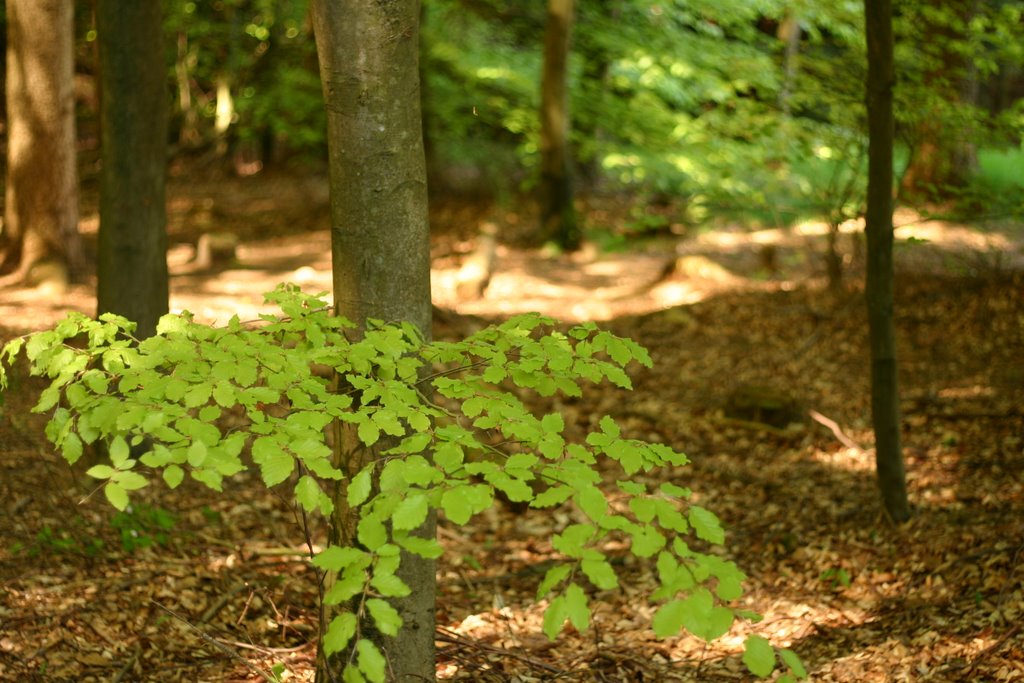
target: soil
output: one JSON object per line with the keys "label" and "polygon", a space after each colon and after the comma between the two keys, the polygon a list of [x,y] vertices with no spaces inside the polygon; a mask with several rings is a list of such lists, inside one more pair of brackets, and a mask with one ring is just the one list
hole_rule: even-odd
{"label": "soil", "polygon": [[[873,474],[866,317],[859,277],[863,264],[856,225],[845,226],[842,244],[849,279],[838,290],[825,288],[823,226],[753,231],[730,225],[700,232],[667,216],[661,233],[636,235],[627,198],[611,196],[586,201],[586,223],[601,240],[574,254],[517,248],[511,237],[529,227],[530,212],[458,198],[436,203],[432,215],[436,337],[452,339],[516,312],[538,310],[568,321],[591,319],[648,347],[656,365],[632,371],[633,393],[602,386],[580,401],[537,402],[538,409],[559,409],[572,433],[583,435],[605,415],[616,417],[627,436],[660,442],[689,454],[690,466],[642,476],[691,487],[695,501],[717,513],[729,531],[724,553],[749,575],[739,606],[763,615],[759,623],[738,622],[726,637],[710,645],[688,635],[658,641],[648,630],[653,609],[643,598],[653,567],[623,558],[623,588],[593,593],[593,628],[581,634],[570,627],[552,644],[541,633],[542,606],[533,599],[545,562],[555,557],[547,539],[571,518],[563,512],[537,517],[501,506],[461,527],[442,522],[437,620],[439,679],[482,681],[749,681],[742,659],[743,637],[754,632],[798,653],[814,681],[1024,681],[1024,232],[1019,225],[965,226],[898,214],[897,309],[905,454],[914,518],[896,527],[882,514]],[[258,681],[276,666],[283,680],[311,680],[315,662],[316,590],[293,511],[249,474],[238,476],[222,496],[189,482],[174,491],[151,486],[128,515],[116,515],[82,473],[64,463],[41,434],[45,418],[29,412],[39,382],[15,376],[0,419],[0,679],[26,681]],[[286,279],[314,292],[331,289],[326,178],[279,172],[238,179],[180,168],[169,189],[173,309],[191,309],[200,320],[250,319],[264,309],[261,294]],[[1,339],[50,325],[70,309],[95,312],[90,283],[56,294],[27,289],[3,291]],[[236,234],[235,260],[199,267],[191,260],[201,234]],[[491,271],[468,296],[459,275],[488,232],[497,230]],[[786,397],[788,424],[761,422],[764,406],[737,414],[729,402],[748,396]],[[83,230],[93,236],[98,222],[86,199]]]}

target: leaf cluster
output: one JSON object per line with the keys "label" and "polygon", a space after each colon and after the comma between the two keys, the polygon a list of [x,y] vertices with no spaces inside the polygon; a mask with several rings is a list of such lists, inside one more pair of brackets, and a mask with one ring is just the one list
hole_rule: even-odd
{"label": "leaf cluster", "polygon": [[[79,459],[88,443],[104,442],[111,462],[90,468],[112,506],[125,511],[131,493],[148,485],[151,471],[173,489],[187,476],[220,492],[225,478],[255,468],[267,487],[288,486],[297,506],[307,513],[329,515],[343,502],[356,532],[352,546],[330,545],[312,558],[313,566],[335,578],[322,599],[339,609],[322,638],[326,654],[349,652],[345,680],[384,681],[385,657],[368,635],[367,623],[384,636],[397,636],[403,619],[389,600],[409,595],[412,589],[396,574],[405,552],[434,560],[443,553],[437,540],[415,534],[434,509],[459,526],[491,507],[499,494],[537,511],[570,505],[572,521],[550,539],[561,560],[549,569],[538,587],[537,600],[548,600],[542,630],[553,639],[568,621],[581,631],[589,627],[591,598],[621,585],[609,548],[626,546],[631,554],[654,565],[656,582],[649,599],[661,603],[651,623],[657,637],[671,637],[684,629],[708,641],[726,634],[738,614],[727,604],[741,596],[744,575],[734,564],[703,548],[724,544],[725,531],[712,511],[688,502],[690,490],[672,483],[648,484],[645,475],[656,468],[685,466],[687,458],[666,446],[627,438],[609,415],[580,443],[566,438],[566,425],[560,413],[533,414],[520,395],[580,397],[587,385],[607,381],[628,390],[627,364],[652,365],[645,348],[586,323],[559,332],[549,317],[522,315],[456,342],[426,342],[415,326],[371,321],[357,334],[351,322],[333,315],[323,299],[284,285],[266,296],[283,311],[246,326],[235,317],[221,329],[195,323],[189,314],[163,316],[153,338],[133,340],[133,323],[112,314],[93,320],[74,312],[53,329],[9,342],[2,353],[8,363],[23,349],[34,373],[51,379],[33,410],[51,414],[45,433],[70,463]],[[373,456],[347,471],[328,446],[327,427],[340,423]],[[760,645],[750,645],[752,668],[770,671]],[[326,493],[334,481],[343,481],[343,501]],[[615,479],[610,493],[604,477]]]}

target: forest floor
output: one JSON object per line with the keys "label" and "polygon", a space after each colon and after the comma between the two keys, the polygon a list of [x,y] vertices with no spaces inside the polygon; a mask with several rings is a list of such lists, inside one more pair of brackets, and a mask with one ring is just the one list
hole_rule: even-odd
{"label": "forest floor", "polygon": [[[689,454],[689,467],[649,475],[693,488],[695,499],[718,514],[728,530],[726,553],[750,577],[738,606],[764,615],[757,624],[740,624],[713,645],[686,636],[659,641],[648,631],[652,608],[641,596],[653,582],[651,565],[623,562],[624,588],[594,595],[594,628],[549,642],[541,633],[542,606],[532,598],[552,549],[547,539],[570,519],[561,513],[534,516],[499,507],[461,528],[441,522],[440,538],[446,549],[438,574],[438,678],[475,681],[750,681],[740,658],[744,634],[755,632],[798,652],[814,681],[1024,681],[1024,235],[1019,226],[966,227],[900,214],[896,313],[908,482],[914,517],[895,527],[880,512],[871,446],[866,318],[859,281],[862,264],[853,226],[842,241],[850,281],[831,294],[824,286],[821,226],[751,232],[727,226],[699,233],[674,224],[670,208],[658,209],[665,228],[659,235],[568,255],[519,248],[503,240],[494,248],[494,272],[485,287],[459,288],[463,264],[479,249],[481,224],[494,223],[502,237],[523,229],[530,217],[497,207],[452,200],[434,210],[435,337],[454,338],[516,311],[538,310],[566,320],[591,319],[648,347],[656,365],[633,372],[633,393],[602,387],[582,399],[557,403],[571,431],[580,437],[605,414],[616,417],[627,436],[660,442]],[[291,509],[253,477],[239,476],[221,497],[189,482],[172,492],[156,485],[139,496],[131,514],[114,514],[78,469],[68,468],[43,438],[40,416],[29,415],[31,382],[22,381],[7,394],[0,418],[0,681],[259,681],[278,663],[289,681],[313,680],[317,593]],[[314,291],[330,289],[327,195],[323,179],[264,174],[241,180],[180,174],[170,187],[172,305],[216,322],[261,311],[262,294],[284,279]],[[63,293],[6,289],[0,298],[0,340],[53,323],[70,307],[93,313],[92,288],[78,285]],[[600,234],[613,237],[635,217],[614,197],[587,202],[587,221]],[[208,232],[237,234],[236,260],[209,266],[192,260],[197,237]],[[86,205],[82,229],[94,235],[97,221]]]}

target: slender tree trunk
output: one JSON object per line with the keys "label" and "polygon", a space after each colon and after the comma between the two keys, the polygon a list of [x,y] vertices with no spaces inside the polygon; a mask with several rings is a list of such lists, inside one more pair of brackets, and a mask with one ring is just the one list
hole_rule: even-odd
{"label": "slender tree trunk", "polygon": [[796,82],[799,63],[799,49],[802,30],[798,16],[793,9],[789,9],[779,25],[777,35],[785,44],[783,59],[783,84],[779,97],[779,103],[784,117],[789,117],[791,113],[791,101]]}
{"label": "slender tree trunk", "polygon": [[572,250],[580,246],[581,237],[573,204],[573,183],[569,145],[570,120],[568,90],[568,61],[575,0],[549,0],[548,5],[544,44],[544,60],[541,89],[541,123],[540,140],[541,172],[539,192],[541,230],[542,241],[554,241],[562,248]]}
{"label": "slender tree trunk", "polygon": [[[2,238],[4,257],[1,270],[14,273],[2,280],[4,284],[27,279],[38,280],[44,273],[59,285],[85,278],[86,261],[78,231],[78,197],[73,79],[73,0],[7,0],[7,116],[8,138],[6,197]],[[50,264],[34,273],[33,268],[44,263]]]}
{"label": "slender tree trunk", "polygon": [[893,90],[895,79],[891,0],[865,0],[868,67],[866,90],[869,134],[869,168],[866,219],[867,253],[866,293],[870,332],[872,395],[872,417],[876,440],[876,464],[878,481],[885,509],[895,522],[904,522],[910,517],[901,444],[899,399],[893,311],[894,307],[893,266],[893,147],[894,137]]}
{"label": "slender tree trunk", "polygon": [[[413,322],[429,339],[431,318],[426,179],[420,109],[418,63],[419,0],[370,3],[359,0],[313,0],[312,13],[328,118],[328,147],[330,170],[333,279],[337,313],[361,325],[367,318]],[[409,597],[392,601],[404,619],[403,630],[394,638],[368,633],[387,655],[392,680],[416,682],[434,679],[435,563],[403,552],[399,575],[413,590]],[[342,433],[337,446],[340,466],[350,472],[378,456],[380,448],[366,449],[350,434]],[[350,544],[355,537],[344,504],[344,489],[338,488],[330,534],[332,543]],[[340,681],[345,657],[319,658],[317,681]],[[432,538],[436,531],[433,514],[417,533]],[[333,616],[328,606],[325,622]]]}
{"label": "slender tree trunk", "polygon": [[97,0],[96,19],[100,56],[102,159],[97,299],[99,312],[114,312],[138,323],[136,334],[142,338],[154,334],[158,318],[168,311],[168,286],[165,186],[166,175],[168,99],[161,4],[157,1],[123,3],[118,0]]}

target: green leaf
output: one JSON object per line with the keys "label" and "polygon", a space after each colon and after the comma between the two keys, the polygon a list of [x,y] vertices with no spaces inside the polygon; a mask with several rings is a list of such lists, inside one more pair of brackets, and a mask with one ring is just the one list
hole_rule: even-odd
{"label": "green leaf", "polygon": [[345,666],[342,675],[342,683],[366,683],[366,679],[365,679],[355,663],[350,663]]}
{"label": "green leaf", "polygon": [[310,511],[314,510],[318,505],[321,490],[317,480],[308,475],[303,475],[299,480],[295,488],[295,496],[297,501],[305,510]]}
{"label": "green leaf", "polygon": [[402,500],[398,505],[392,515],[392,520],[394,528],[400,530],[409,530],[417,528],[423,523],[427,516],[428,510],[428,501],[426,496],[422,494],[416,494]]}
{"label": "green leaf", "polygon": [[221,380],[214,388],[212,394],[214,401],[219,405],[225,408],[230,408],[234,406],[236,394],[235,389],[230,383]]}
{"label": "green leaf", "polygon": [[357,538],[368,550],[375,551],[387,542],[387,532],[385,526],[379,518],[373,515],[367,515],[360,520],[357,526]]}
{"label": "green leaf", "polygon": [[458,486],[444,492],[441,501],[441,507],[449,520],[456,524],[463,525],[473,516],[474,511],[469,499],[465,494],[465,490],[470,487],[465,486]]}
{"label": "green leaf", "polygon": [[598,559],[583,559],[581,563],[581,568],[584,573],[597,588],[604,590],[609,590],[615,588],[619,585],[618,579],[611,565],[603,558]]}
{"label": "green leaf", "polygon": [[350,612],[343,612],[332,619],[323,638],[323,642],[325,653],[329,655],[342,651],[346,648],[354,635],[357,627],[357,620],[355,615]]}
{"label": "green leaf", "polygon": [[206,460],[208,453],[207,445],[201,441],[193,441],[187,450],[187,461],[192,467],[196,468],[201,467]]}
{"label": "green leaf", "polygon": [[588,603],[587,596],[581,587],[574,583],[568,586],[565,595],[567,613],[570,621],[579,632],[585,632],[590,624],[591,613]]}
{"label": "green leaf", "polygon": [[635,497],[629,501],[629,506],[639,522],[648,523],[654,519],[656,512],[656,505],[654,499],[643,497]]}
{"label": "green leaf", "polygon": [[771,674],[775,667],[775,652],[768,640],[760,636],[750,635],[746,640],[743,662],[754,675],[764,678]]}
{"label": "green leaf", "polygon": [[68,463],[73,464],[83,455],[83,445],[81,440],[77,434],[73,432],[69,432],[65,437],[61,445],[62,455]]}
{"label": "green leaf", "polygon": [[366,579],[365,572],[361,570],[347,569],[344,574],[336,579],[324,596],[324,603],[328,605],[342,604],[347,602],[364,591]]}
{"label": "green leaf", "polygon": [[565,528],[561,534],[555,535],[552,539],[552,546],[560,552],[570,557],[578,557],[582,554],[583,546],[592,540],[597,530],[593,525],[587,524],[574,524]]}
{"label": "green leaf", "polygon": [[366,676],[370,683],[384,683],[386,675],[386,659],[377,646],[367,639],[360,639],[357,644],[356,648],[358,656],[358,667]]}
{"label": "green leaf", "polygon": [[666,545],[666,538],[655,528],[646,524],[634,530],[629,531],[632,538],[631,552],[638,557],[649,557],[660,551]]}
{"label": "green leaf", "polygon": [[372,472],[373,466],[369,465],[359,472],[349,483],[347,490],[347,500],[349,505],[354,508],[360,506],[368,499],[372,489]]}
{"label": "green leaf", "polygon": [[543,599],[555,586],[568,577],[572,568],[569,564],[559,564],[548,569],[543,580],[540,584],[537,591],[537,601]]}
{"label": "green leaf", "polygon": [[780,649],[778,653],[784,663],[792,672],[797,679],[804,679],[808,677],[808,672],[795,652],[789,649]]}
{"label": "green leaf", "polygon": [[565,427],[563,417],[557,413],[552,413],[546,415],[541,418],[541,425],[544,430],[548,432],[555,432],[559,433],[563,431]]}
{"label": "green leaf", "polygon": [[686,610],[686,606],[682,600],[672,600],[658,608],[652,620],[652,628],[657,638],[665,638],[674,637],[681,631]]}
{"label": "green leaf", "polygon": [[172,464],[166,467],[163,471],[162,476],[165,482],[170,489],[175,489],[182,481],[184,477],[184,471],[178,465]]}
{"label": "green leaf", "polygon": [[607,512],[607,501],[603,493],[596,486],[587,486],[580,490],[576,497],[576,501],[582,511],[593,521],[598,522],[604,517]]}
{"label": "green leaf", "polygon": [[554,640],[561,630],[564,623],[569,616],[569,607],[565,596],[558,596],[551,601],[544,613],[542,630],[550,640]]}
{"label": "green leaf", "polygon": [[544,508],[559,505],[572,496],[574,491],[571,487],[563,485],[553,486],[542,492],[536,495],[530,505],[533,508]]}
{"label": "green leaf", "polygon": [[195,408],[205,404],[209,401],[212,391],[212,387],[208,384],[203,383],[192,386],[184,395],[184,403],[187,408]]}
{"label": "green leaf", "polygon": [[56,405],[60,397],[60,387],[56,385],[52,385],[41,391],[39,400],[32,409],[32,412],[39,413],[46,412]]}
{"label": "green leaf", "polygon": [[405,597],[411,594],[411,589],[406,583],[393,574],[386,574],[382,575],[376,574],[371,577],[370,584],[377,590],[379,594],[385,597]]}
{"label": "green leaf", "polygon": [[113,468],[107,465],[96,465],[87,470],[86,475],[98,479],[110,479],[115,471]]}
{"label": "green leaf", "polygon": [[377,598],[369,598],[366,602],[366,607],[378,630],[385,635],[392,636],[397,635],[403,623],[400,613],[387,601]]}
{"label": "green leaf", "polygon": [[118,484],[111,481],[104,486],[104,492],[107,499],[116,509],[123,512],[127,508],[129,501],[126,491]]}
{"label": "green leaf", "polygon": [[126,491],[137,490],[148,486],[148,480],[143,476],[135,472],[129,471],[119,471],[112,476],[111,481],[116,483]]}
{"label": "green leaf", "polygon": [[357,431],[359,439],[367,446],[371,446],[379,440],[380,431],[376,425],[371,420],[367,419],[359,424]]}
{"label": "green leaf", "polygon": [[691,505],[688,514],[689,520],[699,538],[714,544],[721,545],[724,541],[725,536],[724,531],[717,517],[709,511],[699,506]]}
{"label": "green leaf", "polygon": [[315,556],[312,560],[312,564],[319,568],[331,571],[340,571],[346,567],[363,562],[368,561],[369,556],[366,552],[354,547],[333,546],[333,545],[326,548]]}
{"label": "green leaf", "polygon": [[294,459],[290,454],[283,451],[279,451],[264,459],[260,465],[262,478],[267,487],[271,487],[284,481],[289,477],[294,469]]}
{"label": "green leaf", "polygon": [[412,553],[428,559],[435,559],[443,555],[444,549],[436,539],[432,538],[422,538],[417,536],[409,535],[402,538],[397,538],[396,541],[401,547]]}
{"label": "green leaf", "polygon": [[123,437],[118,435],[111,440],[109,447],[109,454],[112,464],[116,467],[120,467],[128,461],[130,456],[130,450],[129,446]]}

